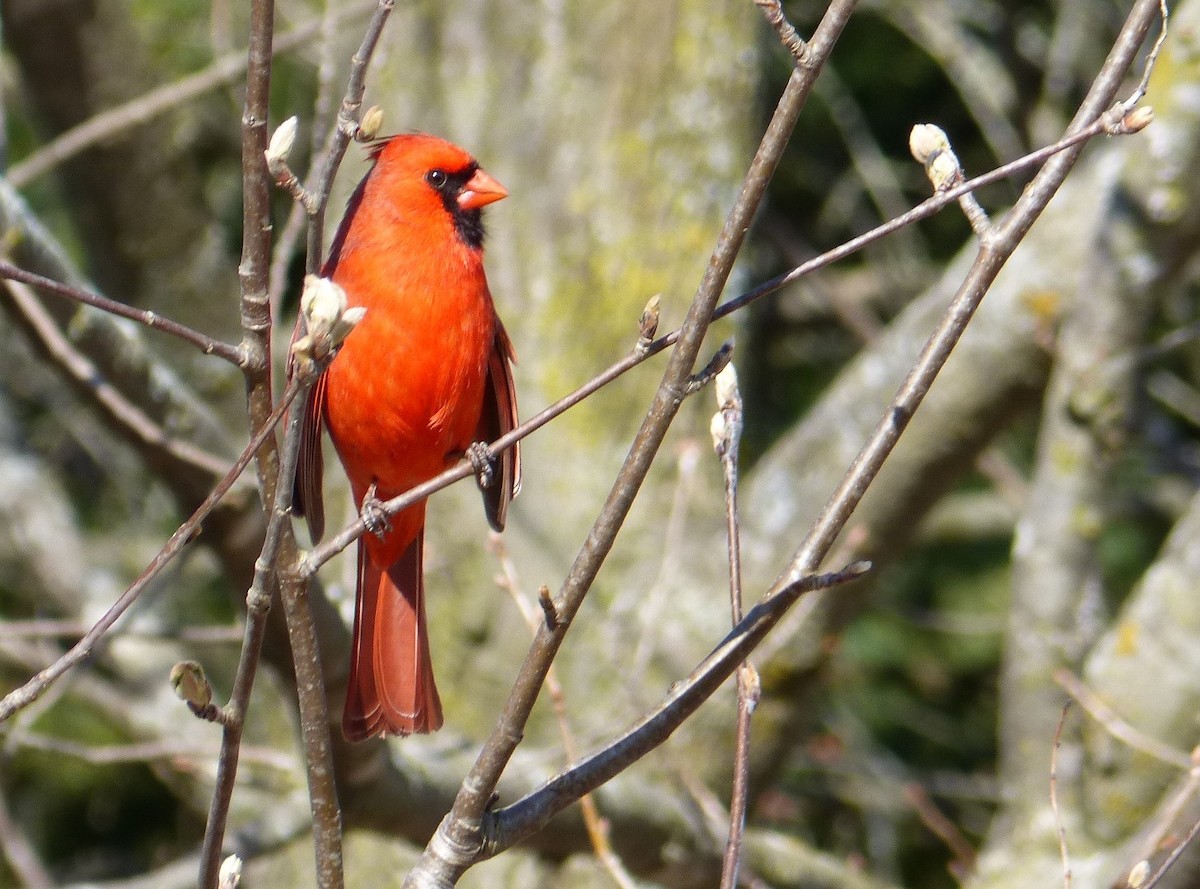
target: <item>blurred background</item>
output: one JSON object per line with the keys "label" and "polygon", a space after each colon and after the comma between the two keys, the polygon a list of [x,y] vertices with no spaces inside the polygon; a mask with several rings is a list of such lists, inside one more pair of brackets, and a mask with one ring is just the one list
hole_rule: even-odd
{"label": "blurred background", "polygon": [[[1053,886],[1063,879],[1056,819],[1067,835],[1076,885],[1112,885],[1144,858],[1157,865],[1199,816],[1188,768],[1200,698],[1197,502],[1200,353],[1197,349],[1196,1],[1180,4],[1148,98],[1157,119],[1143,134],[1095,142],[999,280],[833,556],[873,559],[878,570],[778,628],[755,658],[765,694],[754,720],[753,786],[743,883],[759,886]],[[366,103],[384,107],[384,132],[433,131],[466,146],[512,195],[488,210],[488,279],[517,351],[522,415],[540,410],[630,351],[646,300],[661,293],[663,332],[679,325],[792,61],[753,2],[449,2],[397,3],[369,74]],[[240,127],[247,8],[225,0],[2,0],[0,195],[5,259],[237,342],[241,208]],[[78,638],[135,577],[247,439],[241,374],[179,342],[45,295],[36,307],[0,286],[0,690],[14,689]],[[240,611],[263,531],[254,484],[243,484],[91,660],[0,731],[0,886],[192,886],[220,735],[171,696],[167,672],[184,656],[201,661],[224,701],[241,642]],[[728,291],[731,297],[899,214],[930,193],[906,146],[912,124],[938,123],[973,176],[1058,140],[1106,57],[1129,5],[1105,0],[991,2],[861,2],[804,112]],[[641,366],[524,442],[525,485],[501,542],[490,538],[472,484],[434,497],[426,560],[431,632],[448,727],[436,736],[337,748],[350,886],[394,884],[437,824],[515,675],[530,637],[512,597],[559,585],[609,487],[665,365],[660,357]],[[732,337],[746,406],[741,508],[747,598],[752,602],[777,576],[892,396],[977,250],[964,216],[952,208],[758,302],[712,329],[710,352]],[[584,751],[631,723],[720,640],[729,622],[721,472],[707,437],[713,397],[704,391],[687,403],[557,663],[567,721]],[[665,746],[596,795],[619,857],[638,884],[716,886],[731,768],[734,697],[726,688]],[[253,886],[313,885],[308,811],[286,642],[275,629],[253,702],[228,845],[247,857]],[[372,2],[278,2],[271,124],[300,116],[292,167],[303,175],[335,115]],[[615,880],[595,859],[575,812],[526,846],[468,874],[465,885],[602,886]],[[314,595],[334,715],[344,686],[353,559],[327,565]],[[276,192],[273,280],[281,368],[304,267],[302,229],[287,194]],[[502,803],[565,765],[551,705],[540,701]],[[352,145],[330,204],[330,229],[366,163]],[[1028,172],[979,194],[996,219],[1021,194]],[[144,413],[152,435],[97,402],[102,382]],[[334,469],[327,480],[331,528],[352,516],[346,488]],[[783,10],[803,36],[812,33],[824,5],[792,1]],[[1164,885],[1198,884],[1191,867],[1177,866]],[[1057,819],[1049,804],[1055,736]]]}

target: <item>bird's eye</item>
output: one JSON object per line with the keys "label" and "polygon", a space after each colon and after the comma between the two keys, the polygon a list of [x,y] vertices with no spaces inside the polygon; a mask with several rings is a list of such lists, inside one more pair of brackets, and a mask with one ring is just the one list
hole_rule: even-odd
{"label": "bird's eye", "polygon": [[449,176],[442,170],[435,169],[428,172],[425,177],[427,182],[436,190],[441,191],[449,184]]}

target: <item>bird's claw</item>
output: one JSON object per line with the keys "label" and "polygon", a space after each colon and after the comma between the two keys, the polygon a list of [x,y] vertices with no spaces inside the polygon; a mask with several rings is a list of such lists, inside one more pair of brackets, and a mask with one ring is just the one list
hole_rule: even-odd
{"label": "bird's claw", "polygon": [[474,442],[466,449],[466,456],[472,465],[478,486],[482,489],[490,488],[494,480],[494,472],[492,464],[493,457],[487,444],[483,442]]}
{"label": "bird's claw", "polygon": [[360,516],[367,530],[378,537],[383,537],[391,528],[390,521],[383,507],[383,502],[377,497],[376,486],[373,482],[365,494],[360,507]]}

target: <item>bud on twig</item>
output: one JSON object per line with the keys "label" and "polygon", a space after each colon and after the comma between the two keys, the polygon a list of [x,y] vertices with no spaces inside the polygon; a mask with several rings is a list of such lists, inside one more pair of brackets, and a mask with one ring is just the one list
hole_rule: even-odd
{"label": "bud on twig", "polygon": [[384,116],[383,110],[380,106],[376,105],[370,107],[364,114],[358,126],[355,136],[356,140],[362,142],[368,142],[374,139],[381,128]]}
{"label": "bud on twig", "polygon": [[962,181],[963,176],[959,162],[951,147],[945,132],[934,124],[918,124],[913,127],[910,133],[909,144],[911,155],[924,166],[928,177],[936,190],[942,191]]}
{"label": "bud on twig", "polygon": [[202,719],[223,724],[225,718],[223,712],[212,703],[213,691],[202,666],[197,661],[187,660],[175,664],[170,671],[170,680],[174,693],[185,702],[194,715]]}
{"label": "bud on twig", "polygon": [[331,279],[308,275],[305,279],[304,289],[301,299],[301,312],[306,324],[306,333],[293,344],[292,351],[298,359],[309,362],[323,360],[337,350],[354,327],[366,315],[365,307],[347,307],[347,296],[345,290]]}
{"label": "bud on twig", "polygon": [[285,167],[288,157],[293,146],[298,127],[298,120],[297,116],[292,116],[279,125],[272,135],[265,155],[269,169],[274,176],[281,165]]}
{"label": "bud on twig", "polygon": [[734,366],[730,362],[715,377],[714,393],[719,408],[710,421],[710,430],[714,449],[718,456],[735,455],[740,438],[743,422],[743,407]]}
{"label": "bud on twig", "polygon": [[243,861],[236,855],[229,855],[221,864],[218,875],[218,889],[238,889],[242,875]]}
{"label": "bud on twig", "polygon": [[[926,173],[936,192],[946,191],[962,183],[965,179],[961,165],[944,131],[933,124],[917,124],[910,131],[909,145],[912,156],[924,166]],[[959,204],[976,234],[981,237],[992,227],[986,213],[973,194],[967,193],[958,198]]]}
{"label": "bud on twig", "polygon": [[202,709],[212,702],[212,688],[201,665],[195,661],[188,660],[177,663],[171,668],[170,679],[175,694],[195,710]]}
{"label": "bud on twig", "polygon": [[657,331],[660,315],[661,294],[656,294],[649,299],[641,314],[639,321],[639,334],[638,347],[639,351],[645,351],[653,340]]}
{"label": "bud on twig", "polygon": [[1107,132],[1111,135],[1125,135],[1139,132],[1153,121],[1154,114],[1152,106],[1139,106],[1123,114],[1118,121],[1107,128]]}
{"label": "bud on twig", "polygon": [[281,188],[289,192],[305,209],[311,215],[316,211],[316,203],[312,196],[307,192],[298,178],[289,168],[287,160],[294,143],[298,127],[298,120],[294,115],[281,123],[273,133],[264,154],[268,169],[276,184]]}
{"label": "bud on twig", "polygon": [[733,341],[729,340],[724,343],[714,354],[704,368],[689,377],[685,390],[685,394],[690,396],[711,382],[730,362],[733,352]]}

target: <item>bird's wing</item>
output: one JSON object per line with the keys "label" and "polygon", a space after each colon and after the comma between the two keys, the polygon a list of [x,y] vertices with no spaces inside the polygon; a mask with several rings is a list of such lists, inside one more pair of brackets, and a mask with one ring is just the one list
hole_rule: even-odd
{"label": "bird's wing", "polygon": [[[512,368],[515,356],[512,344],[504,327],[497,318],[495,342],[489,356],[488,375],[477,439],[490,443],[518,426],[516,394]],[[506,450],[498,458],[499,474],[490,487],[484,490],[485,511],[490,525],[497,531],[503,530],[509,503],[519,492],[521,485],[519,442]]]}

